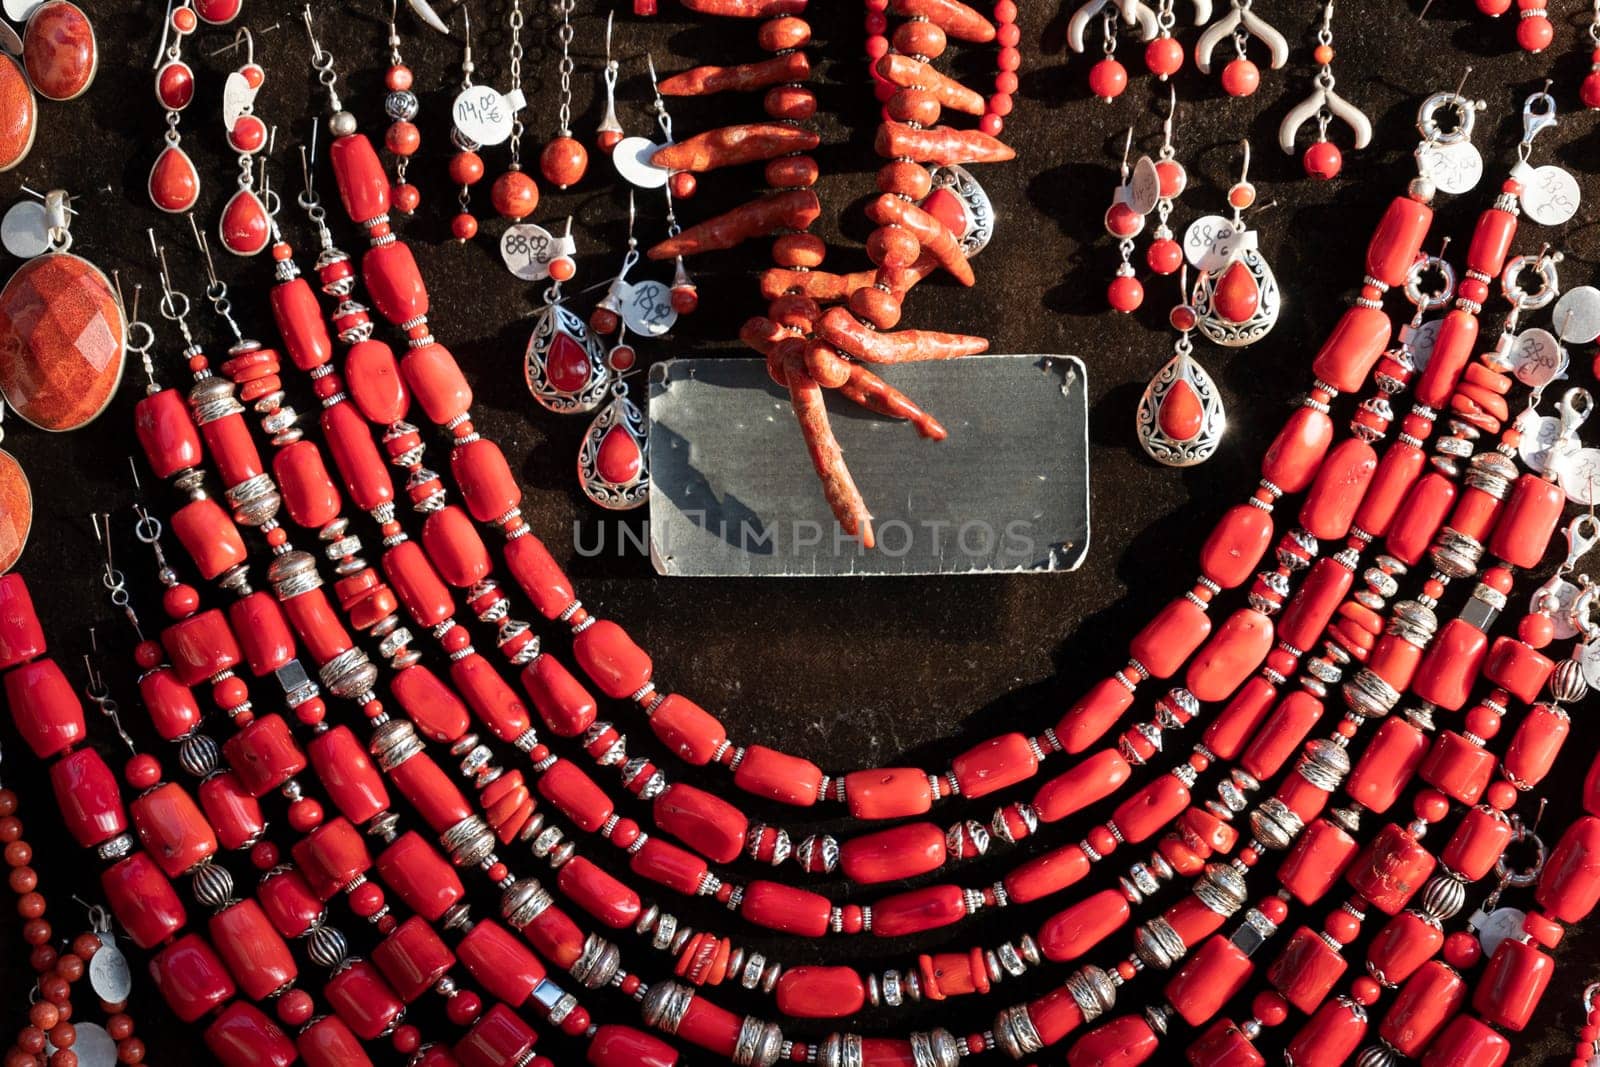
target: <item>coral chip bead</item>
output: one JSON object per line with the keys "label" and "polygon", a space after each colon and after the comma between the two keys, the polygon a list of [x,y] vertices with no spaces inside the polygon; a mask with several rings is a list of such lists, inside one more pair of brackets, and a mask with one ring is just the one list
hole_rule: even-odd
{"label": "coral chip bead", "polygon": [[1089,73],[1089,89],[1096,97],[1109,102],[1122,94],[1127,86],[1128,78],[1126,70],[1120,62],[1111,58],[1105,58],[1094,64]]}
{"label": "coral chip bead", "polygon": [[1328,141],[1318,141],[1309,146],[1302,157],[1302,165],[1308,176],[1322,180],[1330,180],[1338,175],[1342,166],[1342,154],[1336,145]]}
{"label": "coral chip bead", "polygon": [[1221,80],[1224,91],[1233,97],[1242,97],[1251,95],[1258,89],[1260,81],[1260,72],[1256,65],[1248,59],[1238,58],[1228,63],[1223,70]]}
{"label": "coral chip bead", "polygon": [[482,158],[475,152],[458,152],[451,160],[448,167],[449,176],[452,182],[459,185],[473,185],[484,177],[484,164]]}
{"label": "coral chip bead", "polygon": [[1109,285],[1107,291],[1107,300],[1112,309],[1124,313],[1131,313],[1141,306],[1144,295],[1142,283],[1134,276],[1117,276]]}
{"label": "coral chip bead", "polygon": [[509,170],[497,178],[491,190],[491,201],[497,213],[506,218],[513,219],[524,219],[536,209],[539,199],[538,187],[532,178],[520,170]]}
{"label": "coral chip bead", "polygon": [[540,161],[541,174],[550,182],[564,189],[580,181],[586,171],[588,159],[586,150],[578,140],[570,136],[560,136],[549,142],[541,152]]}

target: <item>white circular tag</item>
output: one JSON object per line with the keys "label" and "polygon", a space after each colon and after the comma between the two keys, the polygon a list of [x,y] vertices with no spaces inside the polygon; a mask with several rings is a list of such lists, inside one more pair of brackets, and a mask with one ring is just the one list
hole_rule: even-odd
{"label": "white circular tag", "polygon": [[1555,304],[1552,321],[1561,339],[1569,343],[1582,344],[1600,338],[1600,290],[1586,284],[1564,292]]}
{"label": "white circular tag", "polygon": [[1130,206],[1141,215],[1147,215],[1156,207],[1160,193],[1160,179],[1154,162],[1147,156],[1141,156],[1133,168],[1130,184],[1131,190],[1129,201]]}
{"label": "white circular tag", "polygon": [[1486,917],[1477,928],[1485,957],[1491,956],[1502,941],[1520,934],[1526,915],[1522,910],[1512,907],[1498,907]]}
{"label": "white circular tag", "polygon": [[1529,469],[1541,474],[1547,469],[1551,454],[1551,447],[1560,435],[1560,419],[1546,415],[1522,424],[1522,435],[1518,448],[1519,454]]}
{"label": "white circular tag", "polygon": [[44,0],[4,0],[3,7],[6,16],[14,21],[25,22],[37,8],[41,6]]}
{"label": "white circular tag", "polygon": [[677,314],[671,305],[669,285],[652,279],[625,284],[621,313],[623,319],[630,331],[640,336],[658,337],[667,333],[676,321]]}
{"label": "white circular tag", "polygon": [[79,1067],[114,1067],[118,1062],[118,1052],[116,1043],[104,1028],[94,1022],[79,1022],[74,1020],[76,1039],[71,1050],[76,1054]]}
{"label": "white circular tag", "polygon": [[9,253],[19,258],[30,259],[43,254],[49,247],[45,207],[41,202],[29,199],[19,201],[11,207],[0,221],[0,242]]}
{"label": "white circular tag", "polygon": [[224,129],[231,132],[241,117],[252,110],[259,86],[253,87],[241,72],[235,71],[229,74],[225,81],[222,100],[222,112]]}
{"label": "white circular tag", "polygon": [[1417,372],[1423,371],[1430,362],[1443,319],[1433,319],[1427,321],[1408,334],[1407,338],[1414,367]]}
{"label": "white circular tag", "polygon": [[1458,195],[1474,188],[1482,177],[1483,161],[1480,153],[1468,140],[1444,145],[1424,145],[1417,150],[1416,155],[1419,171],[1433,181],[1437,189],[1448,194]]}
{"label": "white circular tag", "polygon": [[1194,220],[1185,230],[1183,243],[1184,253],[1192,267],[1200,271],[1207,272],[1219,269],[1227,262],[1227,256],[1218,254],[1217,243],[1231,238],[1235,232],[1232,224],[1225,218],[1215,215],[1205,215]]}
{"label": "white circular tag", "polygon": [[1557,473],[1559,484],[1570,500],[1586,506],[1600,502],[1600,448],[1586,447],[1573,452],[1563,460]]}
{"label": "white circular tag", "polygon": [[90,958],[88,972],[91,986],[101,1000],[114,1003],[126,1001],[132,990],[130,970],[127,959],[117,947],[111,934],[100,933],[102,948]]}
{"label": "white circular tag", "polygon": [[1520,196],[1524,214],[1541,225],[1554,226],[1565,224],[1577,213],[1581,196],[1579,186],[1575,178],[1562,168],[1552,165],[1545,165],[1534,169]]}
{"label": "white circular tag", "polygon": [[1529,613],[1538,612],[1547,597],[1555,597],[1556,604],[1549,613],[1554,625],[1554,639],[1559,641],[1574,638],[1578,631],[1572,624],[1569,616],[1574,602],[1579,592],[1578,587],[1562,578],[1554,577],[1533,593],[1529,602]]}
{"label": "white circular tag", "polygon": [[464,137],[481,145],[499,145],[511,136],[514,113],[504,95],[490,85],[473,85],[462,90],[456,97],[452,106],[452,118],[455,126]]}
{"label": "white circular tag", "polygon": [[563,254],[560,241],[541,226],[533,223],[520,223],[508,227],[500,238],[500,252],[506,268],[517,277],[529,281],[539,281],[549,277],[549,263]]}
{"label": "white circular tag", "polygon": [[614,165],[622,178],[637,187],[650,189],[661,188],[668,181],[669,171],[651,164],[650,158],[663,145],[657,145],[646,137],[626,137],[616,145],[611,154]]}
{"label": "white circular tag", "polygon": [[1567,360],[1564,351],[1554,335],[1541,328],[1530,328],[1519,333],[1513,343],[1510,355],[1514,374],[1519,381],[1530,388],[1542,388],[1558,377],[1564,371]]}

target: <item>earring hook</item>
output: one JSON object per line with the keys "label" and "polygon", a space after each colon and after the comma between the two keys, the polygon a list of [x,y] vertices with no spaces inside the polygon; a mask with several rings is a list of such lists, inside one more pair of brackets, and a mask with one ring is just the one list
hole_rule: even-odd
{"label": "earring hook", "polygon": [[1243,149],[1243,162],[1241,167],[1240,176],[1238,184],[1243,185],[1248,183],[1248,175],[1251,159],[1251,147],[1248,139],[1244,139],[1240,142]]}
{"label": "earring hook", "polygon": [[1169,107],[1163,123],[1164,146],[1171,148],[1172,144],[1172,136],[1175,123],[1176,111],[1176,96],[1175,87],[1169,83]]}

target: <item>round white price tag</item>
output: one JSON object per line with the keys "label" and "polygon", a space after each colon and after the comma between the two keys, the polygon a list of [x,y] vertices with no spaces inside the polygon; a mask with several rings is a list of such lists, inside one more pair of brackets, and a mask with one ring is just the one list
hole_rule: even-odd
{"label": "round white price tag", "polygon": [[1433,181],[1438,190],[1453,195],[1464,193],[1475,187],[1481,179],[1483,171],[1483,159],[1477,149],[1467,140],[1444,145],[1426,145],[1418,149],[1416,155],[1419,171]]}
{"label": "round white price tag", "polygon": [[1557,473],[1559,484],[1570,500],[1585,506],[1600,502],[1600,448],[1588,447],[1575,451],[1562,462]]}
{"label": "round white price tag", "polygon": [[1520,198],[1524,214],[1541,225],[1554,226],[1565,224],[1577,213],[1581,196],[1579,186],[1575,178],[1561,167],[1545,165],[1534,169],[1521,194]]}
{"label": "round white price tag", "polygon": [[1518,448],[1519,454],[1527,466],[1537,473],[1545,473],[1551,456],[1551,447],[1560,435],[1560,419],[1549,416],[1535,418],[1530,424],[1524,424],[1522,436]]}
{"label": "round white price tag", "polygon": [[533,223],[521,223],[509,226],[500,238],[500,253],[507,269],[518,278],[529,281],[539,281],[549,277],[549,263],[563,254],[561,239],[555,237],[541,226]]}
{"label": "round white price tag", "polygon": [[1430,362],[1443,320],[1433,319],[1423,323],[1408,335],[1409,345],[1413,363],[1417,372],[1421,372]]}
{"label": "round white price tag", "polygon": [[102,948],[90,958],[88,972],[91,986],[98,997],[102,1000],[115,1003],[127,1000],[132,988],[130,969],[126,958],[117,947],[111,933],[100,933]]}
{"label": "round white price tag", "polygon": [[1128,204],[1141,215],[1148,214],[1156,207],[1160,192],[1160,179],[1155,165],[1149,156],[1141,156],[1133,168],[1130,184],[1131,190]]}
{"label": "round white price tag", "polygon": [[1554,627],[1554,639],[1559,641],[1574,638],[1578,632],[1571,622],[1569,614],[1579,592],[1578,587],[1556,576],[1534,592],[1529,601],[1529,613],[1540,611],[1547,597],[1553,597],[1556,602],[1550,613]]}
{"label": "round white price tag", "polygon": [[9,253],[19,258],[30,259],[43,254],[49,247],[45,207],[41,202],[29,199],[19,201],[11,207],[0,221],[0,242]]}
{"label": "round white price tag", "polygon": [[1561,295],[1554,306],[1552,321],[1560,338],[1568,343],[1583,344],[1600,338],[1600,290],[1586,284],[1569,290]]}
{"label": "round white price tag", "polygon": [[511,136],[514,110],[503,94],[489,85],[473,85],[462,90],[456,97],[452,106],[452,118],[455,126],[465,138],[482,145],[488,146],[502,144]]}
{"label": "round white price tag", "polygon": [[1227,263],[1227,255],[1218,252],[1218,242],[1227,242],[1235,233],[1232,223],[1218,215],[1206,215],[1195,219],[1185,230],[1183,242],[1184,253],[1191,266],[1200,271],[1207,272],[1219,269]]}
{"label": "round white price tag", "polygon": [[1553,334],[1541,328],[1530,328],[1519,333],[1515,339],[1510,353],[1514,374],[1521,383],[1531,388],[1542,388],[1558,377],[1565,370],[1566,354]]}
{"label": "round white price tag", "polygon": [[659,337],[668,332],[676,321],[677,315],[671,304],[669,285],[656,280],[645,280],[626,284],[621,307],[622,318],[631,332],[642,336]]}
{"label": "round white price tag", "polygon": [[651,164],[650,157],[661,147],[648,139],[638,136],[625,138],[615,146],[612,152],[612,160],[619,174],[627,181],[637,187],[650,189],[661,188],[668,181],[669,171]]}

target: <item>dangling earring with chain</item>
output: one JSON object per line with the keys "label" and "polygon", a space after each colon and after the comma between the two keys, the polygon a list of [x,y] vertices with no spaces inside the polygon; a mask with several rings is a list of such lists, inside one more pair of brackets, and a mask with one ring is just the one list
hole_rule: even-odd
{"label": "dangling earring with chain", "polygon": [[234,255],[253,256],[264,250],[271,239],[271,225],[267,209],[255,191],[254,170],[255,155],[268,147],[269,131],[264,121],[254,114],[253,103],[264,81],[264,69],[253,60],[253,38],[248,28],[240,27],[234,45],[242,43],[246,49],[246,60],[225,82],[222,102],[223,120],[230,146],[238,153],[238,189],[224,206],[219,223],[219,233],[223,246]]}
{"label": "dangling earring with chain", "polygon": [[1302,155],[1302,165],[1309,177],[1325,180],[1336,178],[1342,167],[1342,155],[1338,147],[1327,138],[1328,127],[1335,118],[1343,121],[1352,131],[1354,149],[1364,149],[1372,139],[1372,126],[1365,114],[1336,93],[1331,66],[1334,56],[1331,22],[1333,13],[1333,0],[1326,1],[1317,35],[1318,44],[1312,53],[1319,69],[1314,78],[1314,89],[1307,98],[1285,115],[1279,129],[1279,146],[1286,154],[1293,155],[1298,128],[1314,116],[1318,124],[1317,138]]}
{"label": "dangling earring with chain", "polygon": [[[557,136],[546,145],[540,156],[540,170],[545,180],[564,190],[581,180],[587,168],[587,152],[580,141],[573,137],[570,129],[572,94],[571,78],[575,68],[570,54],[573,37],[572,16],[575,0],[556,0],[556,12],[560,19],[556,34],[561,50],[561,58],[558,66],[560,95]],[[608,20],[608,54],[609,50],[609,24]],[[608,95],[611,85],[608,81]]]}
{"label": "dangling earring with chain", "polygon": [[624,131],[617,116],[615,94],[621,64],[612,57],[612,33],[614,12],[608,12],[606,34],[606,61],[602,73],[606,104],[604,113],[596,131],[596,142],[601,151],[609,155],[624,136]]}
{"label": "dangling earring with chain", "polygon": [[1131,170],[1128,160],[1133,134],[1132,126],[1127,132],[1122,160],[1119,171],[1119,183],[1114,193],[1113,200],[1104,217],[1104,225],[1108,234],[1118,240],[1121,262],[1107,291],[1107,300],[1114,310],[1125,313],[1132,313],[1142,304],[1144,293],[1142,284],[1136,276],[1131,260],[1135,245],[1133,240],[1144,230],[1145,214],[1133,207],[1132,198]]}
{"label": "dangling earring with chain", "polygon": [[511,110],[511,120],[509,140],[510,160],[507,170],[498,177],[491,188],[491,203],[502,218],[520,220],[532,214],[538,204],[539,190],[533,179],[521,169],[520,144],[524,131],[521,115],[523,104],[521,92],[521,63],[523,52],[522,38],[523,18],[520,0],[512,0],[509,22],[509,45],[510,90],[502,96]]}
{"label": "dangling earring with chain", "polygon": [[449,165],[449,176],[452,183],[458,186],[458,212],[452,220],[452,234],[457,241],[463,243],[473,238],[478,230],[478,222],[471,212],[470,188],[483,178],[486,169],[478,150],[481,145],[462,129],[460,99],[475,88],[472,76],[475,68],[472,57],[470,15],[464,8],[463,54],[460,67],[462,75],[461,88],[454,111],[456,118],[451,131],[451,141],[457,150]]}
{"label": "dangling earring with chain", "polygon": [[1179,270],[1183,260],[1182,248],[1174,238],[1169,223],[1175,200],[1186,189],[1187,177],[1184,167],[1176,160],[1173,135],[1176,113],[1175,90],[1169,87],[1169,111],[1163,125],[1163,143],[1154,162],[1144,157],[1136,167],[1136,174],[1148,164],[1144,179],[1147,183],[1153,180],[1158,195],[1154,209],[1159,223],[1153,232],[1153,240],[1147,251],[1146,261],[1151,270],[1160,275],[1169,275]]}
{"label": "dangling earring with chain", "polygon": [[388,91],[385,100],[385,111],[392,122],[385,134],[385,145],[395,157],[394,183],[391,192],[391,204],[398,213],[411,215],[420,204],[420,192],[405,179],[409,162],[420,146],[420,133],[414,121],[419,111],[418,99],[412,90],[414,82],[413,72],[403,63],[400,48],[401,41],[396,20],[398,0],[391,0],[388,42],[390,50],[388,69],[385,74],[385,84]]}
{"label": "dangling earring with chain", "polygon": [[609,510],[629,510],[641,506],[648,500],[649,478],[645,416],[629,397],[626,376],[636,365],[637,353],[626,341],[626,326],[619,333],[618,342],[606,356],[606,365],[611,374],[611,400],[592,421],[581,443],[578,458],[578,478],[585,495],[594,503]]}
{"label": "dangling earring with chain", "polygon": [[197,15],[188,3],[169,5],[162,44],[156,63],[155,93],[159,104],[165,111],[165,144],[152,166],[147,181],[147,190],[152,203],[166,213],[183,213],[193,208],[200,194],[200,179],[193,161],[181,146],[180,117],[195,96],[195,77],[192,69],[182,58],[183,40],[197,28]]}
{"label": "dangling earring with chain", "polygon": [[[593,411],[606,397],[610,378],[602,345],[589,331],[581,318],[562,305],[562,282],[572,277],[570,257],[563,257],[551,263],[550,282],[543,295],[544,307],[538,312],[525,350],[524,365],[525,381],[534,399],[548,410],[561,414],[578,414]],[[571,238],[571,218],[567,222],[567,238]],[[555,263],[564,263],[558,271]]]}

